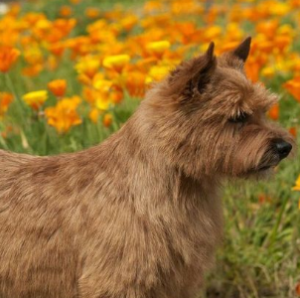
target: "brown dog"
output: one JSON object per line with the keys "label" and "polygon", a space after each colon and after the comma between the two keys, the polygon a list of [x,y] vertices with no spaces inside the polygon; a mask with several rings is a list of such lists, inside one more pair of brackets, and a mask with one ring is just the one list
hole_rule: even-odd
{"label": "brown dog", "polygon": [[221,182],[224,178],[263,176],[290,153],[292,140],[288,133],[266,120],[265,113],[277,98],[260,85],[253,85],[245,76],[242,66],[249,53],[250,41],[249,37],[236,49],[217,58],[213,54],[213,43],[209,47],[206,54],[183,63],[164,80],[151,90],[136,112],[122,128],[99,146],[78,153],[49,157],[37,157],[1,151],[0,204],[0,297],[11,298],[59,297],[112,298],[194,298],[203,281],[204,273],[210,265],[215,248],[222,238],[222,210],[219,192]]}

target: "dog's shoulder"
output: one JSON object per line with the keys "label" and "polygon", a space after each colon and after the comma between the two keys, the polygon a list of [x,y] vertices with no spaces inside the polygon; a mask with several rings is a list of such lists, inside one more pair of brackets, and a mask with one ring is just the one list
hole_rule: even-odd
{"label": "dog's shoulder", "polygon": [[10,170],[15,170],[25,164],[36,158],[36,157],[31,155],[18,153],[10,152],[11,151],[0,150],[0,172],[6,172]]}
{"label": "dog's shoulder", "polygon": [[29,155],[16,153],[4,150],[0,150],[0,196],[1,202],[0,206],[3,207],[3,203],[5,203],[3,200],[11,191],[13,187],[19,180],[19,175],[17,174],[24,165],[28,163],[34,157]]}

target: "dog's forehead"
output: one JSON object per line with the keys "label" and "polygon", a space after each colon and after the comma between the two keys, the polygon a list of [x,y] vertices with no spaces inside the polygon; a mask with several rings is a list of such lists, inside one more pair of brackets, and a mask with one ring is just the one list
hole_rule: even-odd
{"label": "dog's forehead", "polygon": [[237,106],[241,109],[248,110],[248,112],[252,112],[260,110],[267,110],[274,104],[278,101],[277,96],[271,93],[260,83],[253,83],[248,79],[243,71],[233,68],[219,67],[217,71],[217,84],[222,91],[221,94],[223,93],[227,100],[229,105],[233,106]]}
{"label": "dog's forehead", "polygon": [[250,99],[255,110],[256,109],[261,109],[265,111],[269,110],[271,106],[272,106],[277,103],[279,99],[277,95],[273,93],[266,89],[264,85],[261,83],[257,83],[253,85],[254,89],[254,91]]}
{"label": "dog's forehead", "polygon": [[250,94],[254,92],[254,85],[250,82],[242,71],[234,68],[223,67],[219,67],[216,72],[217,76],[220,81],[222,85],[226,86],[226,89],[242,94],[247,93],[245,94]]}

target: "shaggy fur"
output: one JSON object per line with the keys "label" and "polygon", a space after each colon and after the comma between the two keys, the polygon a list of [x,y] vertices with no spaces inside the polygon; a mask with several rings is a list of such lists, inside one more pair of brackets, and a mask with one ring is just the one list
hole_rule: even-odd
{"label": "shaggy fur", "polygon": [[289,134],[266,120],[265,113],[277,98],[258,83],[254,85],[244,76],[243,64],[249,53],[250,39],[246,39],[236,50],[215,58],[212,43],[206,54],[181,64],[163,81],[151,89],[135,113],[120,130],[100,145],[78,153],[49,157],[39,157],[0,151],[0,297],[25,298],[60,298],[82,297],[89,298],[194,298],[203,282],[203,276],[210,266],[215,248],[222,239],[222,207],[219,191],[223,178],[263,176],[283,159],[275,148],[278,142],[293,142]]}

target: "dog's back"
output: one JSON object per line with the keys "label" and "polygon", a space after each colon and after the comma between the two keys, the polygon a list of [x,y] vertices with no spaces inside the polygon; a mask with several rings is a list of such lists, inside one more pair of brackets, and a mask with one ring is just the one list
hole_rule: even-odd
{"label": "dog's back", "polygon": [[44,190],[43,183],[47,184],[47,180],[41,179],[40,184],[32,183],[32,179],[38,179],[44,176],[51,180],[51,170],[53,166],[49,167],[50,159],[6,152],[1,150],[0,155],[0,271],[0,297],[75,297],[76,254],[61,223],[60,205],[55,203]]}
{"label": "dog's back", "polygon": [[11,186],[15,183],[17,178],[15,174],[17,172],[21,169],[23,165],[30,161],[33,157],[29,155],[13,153],[4,151],[5,150],[0,150],[0,194],[1,200],[0,202],[1,210],[5,209],[6,202],[8,193],[11,189]]}

